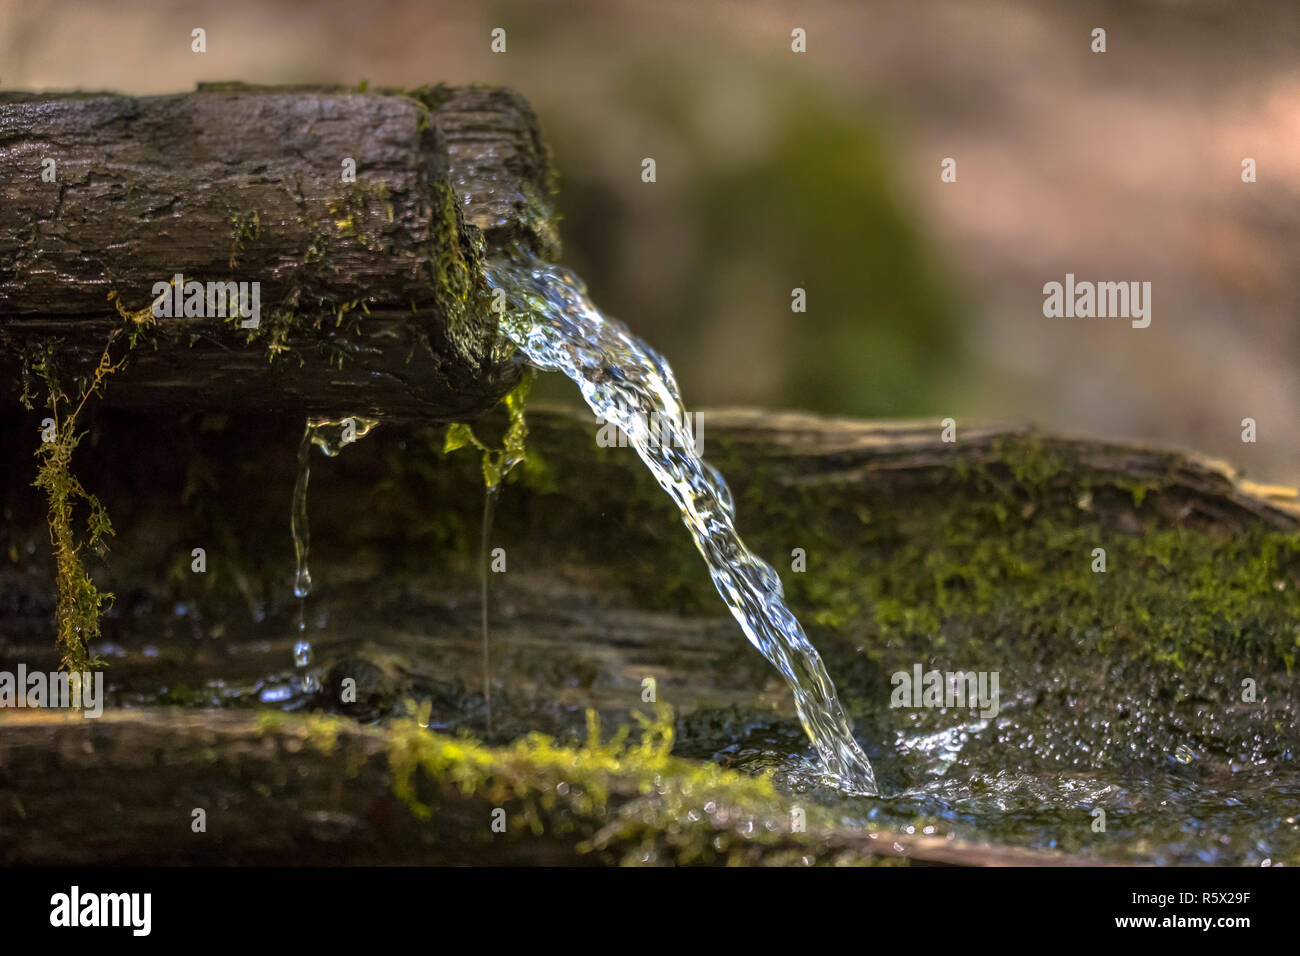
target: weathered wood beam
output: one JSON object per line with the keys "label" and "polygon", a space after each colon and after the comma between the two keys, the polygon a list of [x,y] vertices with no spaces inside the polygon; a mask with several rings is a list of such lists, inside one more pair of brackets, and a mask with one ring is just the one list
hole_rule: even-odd
{"label": "weathered wood beam", "polygon": [[518,377],[483,295],[481,234],[489,251],[514,243],[553,255],[549,160],[529,105],[514,92],[491,88],[431,88],[404,95],[325,88],[263,88],[224,83],[187,94],[136,98],[106,94],[0,94],[0,328],[9,381],[22,351],[41,341],[54,342],[57,361],[77,372],[94,365],[112,328],[123,321],[110,292],[131,311],[151,306],[158,285],[182,274],[188,283],[258,282],[258,324],[225,315],[163,317],[113,380],[106,400],[124,406],[259,409],[433,419],[467,418],[496,402]]}
{"label": "weathered wood beam", "polygon": [[[667,812],[677,823],[678,835],[659,848],[656,863],[724,863],[729,856],[747,863],[856,862],[889,859],[956,865],[1049,865],[1073,862],[1065,855],[834,826],[791,832],[788,799],[775,793],[755,799],[751,788],[739,786],[747,805],[728,807],[726,783],[692,792],[691,764],[679,761],[648,794],[632,772],[615,772],[605,780],[608,792],[595,808],[576,782],[557,791],[553,767],[498,751],[482,787],[465,791],[456,780],[483,771],[469,747],[452,750],[440,780],[418,768],[410,778],[415,799],[432,811],[422,819],[398,793],[392,755],[406,753],[411,740],[381,727],[366,727],[349,720],[160,709],[113,712],[96,719],[49,711],[7,711],[0,719],[0,861],[7,865],[238,865],[418,864],[573,865],[616,863],[641,846],[644,830],[619,821]],[[756,818],[775,827],[762,841],[753,839],[747,822]],[[504,833],[491,828],[495,808],[507,811]],[[193,832],[194,810],[204,810],[205,832]]]}
{"label": "weathered wood beam", "polygon": [[1195,518],[1206,525],[1234,529],[1256,522],[1288,532],[1300,526],[1300,498],[1295,488],[1247,481],[1229,463],[1193,452],[1090,437],[1050,434],[1024,424],[973,424],[962,429],[960,445],[943,441],[938,427],[932,420],[863,420],[751,409],[719,409],[707,413],[710,430],[748,457],[775,465],[786,483],[799,486],[867,482],[907,491],[960,468],[1000,461],[1007,446],[1029,441],[1056,458],[1061,469],[1057,482],[1080,493],[1099,485],[1151,483],[1151,501],[1164,519],[1177,522]]}

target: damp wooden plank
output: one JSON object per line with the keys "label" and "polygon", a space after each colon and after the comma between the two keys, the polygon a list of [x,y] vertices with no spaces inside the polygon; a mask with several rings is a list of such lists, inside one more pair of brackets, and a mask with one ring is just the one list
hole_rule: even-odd
{"label": "damp wooden plank", "polygon": [[[392,754],[404,745],[387,730],[355,723],[278,715],[272,720],[237,712],[152,709],[110,713],[96,719],[50,711],[7,711],[0,719],[0,860],[9,865],[326,865],[330,864],[579,865],[618,863],[640,843],[641,829],[629,827],[637,842],[628,843],[621,821],[667,812],[689,832],[664,847],[655,862],[726,863],[708,848],[726,843],[746,864],[814,862],[867,863],[885,860],[944,865],[1056,865],[1075,862],[1062,854],[1003,848],[849,826],[792,831],[789,798],[774,795],[730,813],[706,804],[714,789],[702,789],[699,807],[693,806],[689,772],[664,778],[658,791],[644,792],[631,773],[614,773],[598,806],[563,787],[558,794],[545,766],[518,755],[494,760],[487,784],[469,790],[456,784],[456,775],[476,773],[468,754],[463,769],[450,764],[441,778],[418,771],[412,781],[416,801],[430,811],[426,817],[397,792]],[[491,829],[492,812],[505,810],[505,832]],[[754,822],[768,830],[763,840],[748,838]],[[203,832],[194,831],[195,810],[203,810]]]}
{"label": "damp wooden plank", "polygon": [[[0,93],[0,344],[11,386],[22,350],[50,342],[61,365],[76,374],[96,362],[112,329],[123,324],[119,308],[164,312],[181,295],[158,300],[158,286],[178,276],[203,286],[203,315],[162,314],[113,381],[106,400],[123,406],[252,409],[443,420],[468,417],[495,402],[517,379],[483,295],[482,259],[508,245],[554,255],[549,158],[532,111],[520,95],[490,86],[368,93],[329,87],[256,87],[213,83],[193,93],[139,98],[109,94]],[[241,289],[244,314],[231,317],[226,283]]]}

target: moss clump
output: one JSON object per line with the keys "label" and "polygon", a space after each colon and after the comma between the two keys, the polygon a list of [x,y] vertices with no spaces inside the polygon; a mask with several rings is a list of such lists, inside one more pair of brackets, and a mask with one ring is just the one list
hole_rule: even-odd
{"label": "moss clump", "polygon": [[1010,470],[1017,483],[1030,489],[1043,489],[1056,477],[1067,471],[1068,465],[1063,456],[1036,435],[1018,435],[998,438],[993,443],[993,459]]}
{"label": "moss clump", "polygon": [[[114,532],[102,503],[85,489],[70,471],[70,458],[81,436],[66,424],[59,427],[55,441],[43,444],[38,452],[40,464],[34,485],[46,493],[49,504],[48,518],[57,571],[56,576],[57,597],[56,610],[57,643],[61,651],[61,668],[72,673],[102,665],[101,659],[89,657],[88,644],[100,637],[100,610],[112,601],[114,595],[98,591],[81,560],[82,551],[102,549],[104,540]],[[79,535],[73,525],[73,507],[78,501],[85,502],[90,512],[83,534]]]}
{"label": "moss clump", "polygon": [[[28,409],[34,408],[32,387],[37,379],[45,387],[45,408],[50,412],[36,456],[39,462],[34,486],[45,492],[48,506],[47,514],[56,567],[56,616],[57,643],[61,653],[61,668],[72,673],[103,665],[102,659],[90,657],[89,644],[100,636],[100,611],[114,599],[112,594],[99,591],[81,559],[87,551],[103,554],[114,529],[103,505],[71,472],[71,458],[84,433],[77,431],[78,420],[90,396],[101,391],[107,379],[125,364],[126,354],[114,357],[114,346],[120,337],[128,340],[128,352],[144,328],[154,323],[149,307],[133,312],[124,309],[115,292],[109,294],[126,323],[112,330],[94,369],[79,384],[75,406],[65,391],[55,364],[53,342],[39,342],[23,354],[23,391],[20,399]],[[89,511],[79,529],[75,511],[80,504]]]}
{"label": "moss clump", "polygon": [[432,184],[434,207],[428,262],[435,294],[447,313],[452,337],[462,333],[471,315],[487,316],[487,290],[482,265],[482,238],[478,231],[464,222],[456,193],[450,183],[440,180]]}
{"label": "moss clump", "polygon": [[605,741],[597,714],[588,711],[588,736],[584,746],[561,746],[548,737],[534,733],[502,748],[489,748],[468,737],[451,737],[426,731],[428,704],[412,719],[396,721],[386,729],[394,792],[416,818],[431,819],[465,799],[477,799],[509,810],[505,834],[483,833],[482,839],[559,837],[595,861],[628,864],[795,863],[875,862],[859,849],[827,849],[825,833],[836,825],[832,816],[817,805],[800,807],[807,826],[801,831],[792,826],[794,807],[774,789],[769,777],[749,777],[717,766],[673,757],[673,721],[670,709],[662,705],[654,718],[634,714],[640,725],[636,735],[626,725]]}

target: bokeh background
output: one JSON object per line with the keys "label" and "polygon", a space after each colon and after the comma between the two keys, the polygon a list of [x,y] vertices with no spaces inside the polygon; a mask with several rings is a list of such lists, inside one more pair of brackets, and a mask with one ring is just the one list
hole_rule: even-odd
{"label": "bokeh background", "polygon": [[[564,262],[586,277],[595,299],[668,355],[693,406],[752,404],[867,416],[1026,420],[1052,429],[1197,449],[1227,459],[1258,480],[1300,483],[1300,6],[1263,0],[1128,0],[1112,3],[946,0],[851,3],[697,2],[689,0],[489,3],[198,0],[118,3],[0,1],[0,88],[176,92],[203,80],[400,85],[478,81],[515,86],[534,103],[559,168]],[[1152,323],[1141,331],[1120,320],[1044,318],[1042,285],[1069,272],[1081,279],[1152,282]],[[1258,444],[1240,441],[1244,417],[1258,421]],[[207,53],[190,52],[192,28],[207,30]],[[1258,183],[1241,182],[1242,158],[1257,160]],[[1090,52],[1094,27],[1107,29],[1107,53]],[[657,183],[641,182],[642,158],[656,158]],[[494,27],[507,30],[507,53],[489,50]],[[944,157],[957,161],[957,183],[939,181]],[[789,308],[794,287],[807,290],[807,312]],[[795,27],[807,31],[807,53],[790,51]],[[564,382],[543,386],[548,397],[568,395]]]}

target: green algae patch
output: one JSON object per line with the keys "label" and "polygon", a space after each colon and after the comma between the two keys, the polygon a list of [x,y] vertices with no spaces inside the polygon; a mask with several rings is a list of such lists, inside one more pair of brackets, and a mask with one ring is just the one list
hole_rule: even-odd
{"label": "green algae patch", "polygon": [[527,369],[519,382],[502,401],[508,420],[500,447],[491,447],[478,438],[471,426],[465,423],[454,423],[447,427],[443,441],[442,451],[445,456],[463,447],[472,447],[480,452],[484,485],[490,493],[497,490],[505,478],[515,467],[528,461],[527,442],[528,431],[525,415],[527,401],[536,373],[534,369]]}
{"label": "green algae patch", "polygon": [[862,848],[827,844],[826,836],[834,827],[833,817],[817,806],[797,807],[776,792],[768,776],[750,777],[717,766],[672,756],[674,726],[671,711],[662,705],[654,718],[635,713],[640,725],[636,733],[624,725],[606,741],[596,714],[588,711],[588,740],[580,746],[565,746],[544,735],[530,734],[504,747],[489,748],[468,737],[451,737],[424,729],[430,712],[427,702],[413,718],[393,722],[385,729],[395,794],[418,820],[438,820],[467,799],[501,810],[495,832],[483,817],[480,839],[560,839],[594,862],[633,864],[702,864],[875,862]]}

